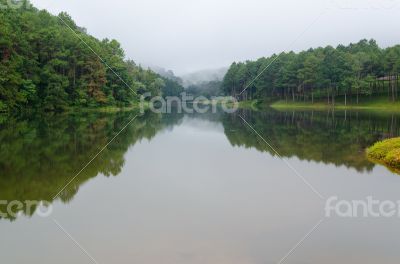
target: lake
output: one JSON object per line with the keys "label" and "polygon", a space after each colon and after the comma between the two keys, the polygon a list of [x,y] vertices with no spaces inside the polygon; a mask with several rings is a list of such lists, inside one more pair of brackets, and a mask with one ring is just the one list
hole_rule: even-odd
{"label": "lake", "polygon": [[[137,113],[131,112],[111,113],[39,114],[28,116],[0,117],[0,210],[4,216],[0,220],[0,243],[2,263],[80,264],[87,263],[195,264],[210,263],[214,264],[323,263],[399,263],[400,253],[397,247],[400,242],[399,217],[326,217],[325,206],[327,198],[334,196],[348,200],[364,200],[371,195],[374,199],[396,201],[400,199],[400,177],[383,166],[374,164],[367,160],[364,153],[366,147],[381,139],[400,136],[400,115],[384,113],[345,111],[278,111],[270,109],[262,111],[240,110],[236,113],[174,114]],[[36,207],[15,204],[13,214],[6,211],[10,201],[49,201]],[[50,212],[45,217],[37,212]]]}

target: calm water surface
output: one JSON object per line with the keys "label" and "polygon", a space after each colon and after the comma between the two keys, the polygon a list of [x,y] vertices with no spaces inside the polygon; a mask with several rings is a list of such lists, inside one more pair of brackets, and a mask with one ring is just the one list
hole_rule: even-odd
{"label": "calm water surface", "polygon": [[[0,118],[0,200],[49,200],[53,208],[52,216],[44,218],[22,208],[19,216],[8,215],[0,220],[0,235],[1,263],[81,264],[94,262],[53,222],[58,222],[99,264],[112,263],[170,264],[257,264],[278,263],[324,216],[325,201],[320,199],[241,119],[239,114],[261,135],[319,192],[326,198],[333,195],[345,199],[364,199],[368,196],[383,200],[400,200],[400,177],[382,166],[370,163],[364,156],[364,149],[377,140],[400,135],[399,116],[385,113],[273,111],[255,112],[243,110],[236,114],[160,115],[148,113],[138,117],[66,188],[62,189],[129,121],[136,113],[53,115]],[[285,263],[399,263],[400,218],[344,218],[332,217],[323,221],[298,248],[288,256]],[[6,205],[2,204],[0,208],[4,213]],[[61,190],[59,197],[52,199]]]}

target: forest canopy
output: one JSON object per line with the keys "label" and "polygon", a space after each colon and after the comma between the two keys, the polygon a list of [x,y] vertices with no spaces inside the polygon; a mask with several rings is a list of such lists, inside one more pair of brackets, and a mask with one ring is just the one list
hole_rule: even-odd
{"label": "forest canopy", "polygon": [[[0,8],[0,111],[29,108],[42,109],[49,111],[55,111],[70,107],[128,106],[139,100],[140,95],[146,92],[150,92],[154,95],[176,95],[183,91],[183,87],[174,81],[163,77],[148,69],[144,69],[131,60],[126,60],[124,52],[120,44],[115,40],[104,39],[99,40],[87,34],[85,29],[78,26],[67,13],[60,13],[57,17],[44,10],[39,10],[31,6],[27,0],[18,8]],[[7,0],[0,0],[1,7],[7,6]]]}
{"label": "forest canopy", "polygon": [[378,46],[375,40],[368,40],[364,39],[357,43],[346,46],[340,45],[335,48],[330,46],[311,49],[297,53],[291,51],[273,55],[267,58],[263,57],[255,61],[236,62],[231,65],[223,80],[222,89],[225,93],[236,97],[241,100],[268,99],[283,99],[297,101],[312,101],[316,98],[322,98],[334,101],[335,96],[352,97],[357,98],[362,95],[368,95],[383,94],[393,101],[397,100],[397,94],[400,70],[400,45],[383,49]]}

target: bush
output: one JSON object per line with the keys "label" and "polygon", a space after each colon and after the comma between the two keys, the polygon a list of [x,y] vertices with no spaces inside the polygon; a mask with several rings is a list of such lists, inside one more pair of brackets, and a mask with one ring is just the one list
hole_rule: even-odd
{"label": "bush", "polygon": [[367,149],[367,156],[372,159],[385,164],[393,168],[400,169],[400,138],[393,138],[387,140],[381,141],[374,144],[374,145]]}

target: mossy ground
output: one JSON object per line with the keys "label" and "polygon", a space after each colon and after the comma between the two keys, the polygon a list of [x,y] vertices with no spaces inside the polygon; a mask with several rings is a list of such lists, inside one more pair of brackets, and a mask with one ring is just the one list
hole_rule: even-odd
{"label": "mossy ground", "polygon": [[240,108],[247,109],[251,109],[255,110],[259,109],[259,105],[263,102],[256,100],[253,100],[249,101],[242,101],[238,102],[239,109]]}
{"label": "mossy ground", "polygon": [[389,139],[375,143],[374,145],[367,149],[367,155],[370,160],[376,162],[383,164],[395,171],[400,173],[400,137],[396,138]]}
{"label": "mossy ground", "polygon": [[326,109],[333,108],[346,110],[344,109],[352,110],[350,109],[359,110],[375,110],[396,112],[400,112],[400,100],[395,101],[391,101],[387,96],[361,96],[360,95],[358,105],[355,97],[347,97],[347,101],[346,104],[343,96],[335,98],[335,104],[330,103],[328,104],[327,100],[317,100],[313,103],[310,101],[302,102],[294,101],[287,101],[281,100],[270,104],[271,107],[279,109],[291,108],[318,109]]}

